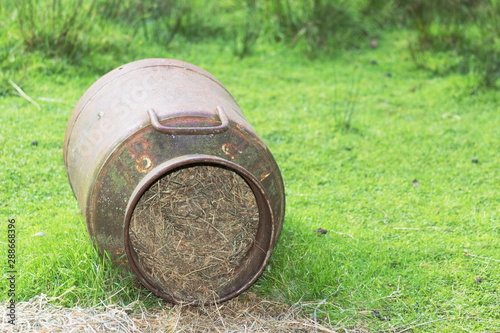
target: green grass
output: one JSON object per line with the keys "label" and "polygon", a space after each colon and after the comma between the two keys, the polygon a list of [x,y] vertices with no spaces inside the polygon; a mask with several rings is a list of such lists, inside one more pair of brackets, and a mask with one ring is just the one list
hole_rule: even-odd
{"label": "green grass", "polygon": [[[386,34],[379,41],[379,48],[341,53],[334,57],[322,56],[309,60],[297,51],[261,40],[254,45],[252,53],[242,59],[225,39],[189,43],[181,38],[173,39],[168,48],[137,38],[129,45],[128,52],[119,53],[112,47],[119,44],[124,32],[110,29],[109,52],[97,52],[73,65],[58,57],[48,58],[38,51],[26,52],[12,36],[18,36],[15,29],[0,38],[0,43],[9,56],[2,65],[0,108],[0,182],[0,241],[5,243],[7,218],[15,218],[18,226],[17,283],[19,300],[27,300],[42,293],[55,297],[64,305],[92,306],[101,303],[129,303],[137,299],[150,305],[159,301],[148,292],[134,288],[132,279],[98,256],[86,234],[85,223],[68,183],[62,159],[62,143],[67,120],[80,95],[100,76],[123,63],[147,57],[175,58],[196,64],[219,78],[233,94],[250,122],[272,151],[282,171],[286,185],[287,207],[284,229],[268,268],[252,290],[264,299],[301,304],[307,314],[341,329],[360,327],[373,331],[400,331],[414,326],[413,332],[481,332],[497,330],[500,325],[499,179],[500,117],[497,91],[478,91],[475,77],[452,75],[442,77],[416,70],[405,44],[406,32]],[[8,79],[12,80],[41,105],[41,110],[16,94]],[[0,300],[6,300],[6,279],[0,280]],[[314,233],[317,228],[328,229],[326,236]],[[0,243],[0,251],[6,254],[6,244]],[[43,231],[46,236],[33,236]]]}
{"label": "green grass", "polygon": [[[274,152],[285,176],[288,209],[285,229],[269,272],[259,284],[275,298],[291,301],[311,302],[310,311],[316,309],[333,322],[348,326],[367,325],[374,331],[444,319],[423,327],[423,331],[456,331],[463,327],[473,331],[488,331],[498,327],[500,305],[497,300],[499,291],[498,222],[498,158],[500,117],[494,93],[469,96],[468,83],[463,77],[435,78],[411,69],[393,44],[382,50],[361,54],[350,54],[344,58],[297,64],[295,59],[280,73],[280,66],[272,65],[266,70],[283,79],[267,85],[269,90],[257,84],[265,79],[257,77],[255,95],[261,97],[258,107],[268,118],[255,126]],[[352,74],[361,80],[350,132],[337,131],[333,95],[341,102],[351,96]],[[379,321],[372,313],[375,309],[392,321]],[[312,231],[320,227],[331,231],[326,235],[318,235]],[[469,253],[495,259],[491,260],[463,255],[466,249]],[[370,59],[377,59],[379,66],[369,65]],[[265,129],[273,118],[273,128]],[[417,178],[419,187],[412,184]],[[316,303],[326,299],[320,307]],[[477,157],[480,163],[471,162]]]}

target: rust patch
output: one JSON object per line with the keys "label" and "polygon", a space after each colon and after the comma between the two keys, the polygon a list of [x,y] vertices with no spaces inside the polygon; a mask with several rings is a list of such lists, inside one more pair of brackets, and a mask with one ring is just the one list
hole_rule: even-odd
{"label": "rust patch", "polygon": [[238,147],[231,143],[226,143],[222,145],[222,148],[223,152],[233,160],[235,159],[237,155],[242,153],[243,151],[238,148]]}
{"label": "rust patch", "polygon": [[148,154],[149,149],[151,148],[152,142],[147,140],[143,137],[141,136],[127,144],[127,149],[131,157],[137,161],[143,156]]}
{"label": "rust patch", "polygon": [[261,174],[259,178],[261,182],[268,177],[271,173],[271,171],[269,170],[264,171],[262,174]]}
{"label": "rust patch", "polygon": [[140,172],[142,173],[146,173],[150,171],[153,167],[154,166],[153,163],[148,155],[143,155],[137,159],[136,169]]}
{"label": "rust patch", "polygon": [[152,143],[151,141],[147,141],[144,137],[141,137],[136,140],[130,143],[127,147],[128,151],[130,155],[136,162],[136,169],[141,173],[146,173],[150,171],[154,167],[154,163],[149,155],[149,151],[151,147]]}

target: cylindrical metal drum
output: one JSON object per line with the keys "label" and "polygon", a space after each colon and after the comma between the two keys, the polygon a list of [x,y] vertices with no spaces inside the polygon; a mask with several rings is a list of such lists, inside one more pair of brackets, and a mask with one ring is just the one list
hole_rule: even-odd
{"label": "cylindrical metal drum", "polygon": [[69,120],[64,141],[64,160],[71,187],[86,218],[88,232],[101,252],[106,251],[117,263],[131,268],[143,285],[162,298],[177,303],[206,304],[221,302],[239,294],[254,283],[265,267],[282,227],[285,201],[282,177],[273,156],[246,120],[235,100],[222,84],[209,73],[191,64],[170,59],[145,59],[119,67],[100,78],[82,95]]}

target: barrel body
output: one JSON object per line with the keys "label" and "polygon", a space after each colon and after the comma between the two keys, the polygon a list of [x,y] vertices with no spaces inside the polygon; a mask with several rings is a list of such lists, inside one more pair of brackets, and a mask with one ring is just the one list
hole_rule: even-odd
{"label": "barrel body", "polygon": [[176,303],[206,304],[221,302],[237,295],[254,283],[265,267],[282,228],[285,202],[283,181],[278,167],[271,153],[247,121],[235,100],[223,85],[209,73],[191,64],[170,59],[146,59],[124,65],[103,76],[88,89],[77,104],[68,122],[64,145],[64,160],[70,184],[85,217],[89,234],[102,254],[106,251],[116,263],[132,269],[142,283],[158,296]]}

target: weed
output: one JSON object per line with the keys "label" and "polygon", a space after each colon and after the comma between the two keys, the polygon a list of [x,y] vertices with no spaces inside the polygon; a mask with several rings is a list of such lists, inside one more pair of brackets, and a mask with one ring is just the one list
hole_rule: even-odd
{"label": "weed", "polygon": [[96,1],[76,0],[63,1],[53,0],[49,2],[44,2],[32,0],[21,0],[16,2],[16,6],[18,14],[18,21],[21,34],[28,49],[35,50],[40,50],[49,56],[64,56],[70,59],[78,58],[89,50],[86,44],[86,37],[92,33],[93,25],[88,23],[93,21],[95,17],[94,12]]}
{"label": "weed", "polygon": [[[359,97],[360,86],[362,81],[363,68],[358,65],[355,65],[354,69],[350,76],[350,79],[345,87],[335,87],[334,100],[332,104],[333,112],[333,116],[336,121],[336,127],[343,131],[347,132],[352,129],[352,123],[354,114],[356,110],[356,107]],[[343,96],[339,96],[338,90],[343,88],[347,89],[342,92]]]}
{"label": "weed", "polygon": [[183,20],[188,8],[184,3],[174,0],[169,1],[159,2],[156,1],[134,2],[132,7],[137,11],[139,20],[138,23],[142,32],[146,40],[155,41],[164,45],[169,45],[173,39],[179,32],[182,26]]}
{"label": "weed", "polygon": [[[439,75],[446,75],[454,73],[473,75],[480,79],[478,84],[484,87],[495,88],[500,77],[500,63],[498,59],[500,50],[499,33],[500,2],[493,0],[445,0],[441,1],[423,0],[413,0],[409,1],[395,0],[391,1],[369,0],[362,8],[363,16],[381,27],[407,27],[413,35],[408,44],[411,57],[418,68],[427,70]],[[434,62],[436,53],[440,54],[442,61]]]}
{"label": "weed", "polygon": [[262,23],[259,18],[261,17],[258,3],[254,0],[246,0],[244,10],[242,11],[243,17],[240,21],[242,26],[234,26],[233,36],[234,46],[234,54],[240,58],[250,55],[262,30]]}
{"label": "weed", "polygon": [[[443,73],[456,72],[463,74],[474,73],[482,78],[482,85],[492,88],[496,87],[496,82],[500,77],[500,63],[498,56],[500,52],[499,29],[499,23],[500,3],[493,1],[463,0],[455,1],[418,1],[410,2],[406,7],[416,32],[416,38],[410,45],[410,52],[416,64],[420,67]],[[442,52],[449,59],[437,68],[429,63],[428,51],[435,52]]]}
{"label": "weed", "polygon": [[289,0],[273,0],[269,8],[272,14],[271,20],[274,19],[275,39],[284,41],[292,45],[296,45],[303,41],[306,53],[313,57],[326,52],[334,52],[347,49],[359,48],[368,34],[367,27],[360,18],[355,8],[356,2],[340,1],[335,2],[322,0],[306,1],[305,2]]}
{"label": "weed", "polygon": [[115,10],[109,6],[103,6],[108,10],[103,10],[101,16],[108,17],[128,27],[133,30],[133,35],[141,38],[168,46],[173,41],[176,36],[181,35],[192,40],[214,35],[218,29],[217,23],[210,19],[216,10],[217,4],[215,1],[204,2],[199,0],[180,1],[182,0],[155,1],[151,0],[144,1],[132,0],[121,0]]}

